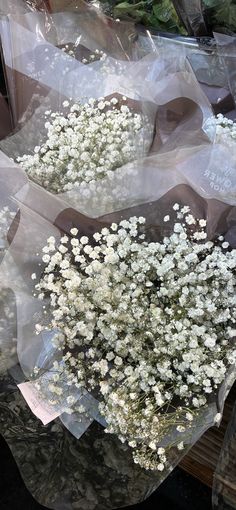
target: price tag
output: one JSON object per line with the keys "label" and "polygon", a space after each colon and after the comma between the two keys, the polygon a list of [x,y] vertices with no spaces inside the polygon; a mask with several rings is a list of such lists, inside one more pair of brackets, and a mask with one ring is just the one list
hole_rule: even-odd
{"label": "price tag", "polygon": [[27,383],[22,383],[18,385],[18,387],[31,410],[36,417],[41,420],[44,425],[46,425],[57,418],[61,413],[55,410],[53,406],[43,400],[40,396],[39,392],[31,382],[25,382]]}

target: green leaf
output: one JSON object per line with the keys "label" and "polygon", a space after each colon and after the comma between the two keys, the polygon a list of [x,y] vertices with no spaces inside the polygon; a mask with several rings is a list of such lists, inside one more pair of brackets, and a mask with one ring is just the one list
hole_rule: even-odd
{"label": "green leaf", "polygon": [[143,7],[144,3],[145,2],[141,2],[134,4],[130,4],[127,2],[123,2],[118,4],[118,5],[114,7],[114,16],[120,18],[124,17],[122,18],[128,17],[134,19],[136,22],[140,22],[145,19],[146,13],[146,12]]}
{"label": "green leaf", "polygon": [[153,12],[156,18],[160,21],[164,23],[166,23],[171,20],[174,16],[177,20],[177,16],[174,8],[170,0],[163,0],[161,3],[153,6]]}
{"label": "green leaf", "polygon": [[236,27],[236,5],[232,3],[232,0],[224,0],[215,12],[214,19],[217,23],[222,25],[226,27],[232,28],[234,30]]}
{"label": "green leaf", "polygon": [[123,2],[122,2],[117,5],[116,4],[115,11],[116,11],[122,15],[122,14],[131,13],[139,8],[144,6],[145,2],[140,2],[136,4],[130,4],[129,2],[125,1]]}

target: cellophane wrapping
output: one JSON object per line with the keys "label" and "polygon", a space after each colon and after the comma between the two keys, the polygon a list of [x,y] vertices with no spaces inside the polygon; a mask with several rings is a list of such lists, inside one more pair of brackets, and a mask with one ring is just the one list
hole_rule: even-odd
{"label": "cellophane wrapping", "polygon": [[[57,418],[44,426],[33,414],[16,386],[30,380],[35,366],[40,367],[40,380],[45,392],[37,395],[41,405],[47,407],[47,389],[58,354],[51,342],[53,332],[46,330],[36,335],[35,325],[43,319],[48,302],[38,300],[34,293],[34,282],[30,276],[35,273],[39,280],[42,274],[41,254],[48,238],[53,235],[59,243],[61,235],[70,233],[71,227],[77,227],[80,235],[89,235],[100,230],[102,226],[140,215],[146,217],[146,226],[154,237],[164,229],[163,218],[176,202],[189,206],[194,216],[206,219],[209,240],[221,234],[236,248],[235,152],[209,138],[204,130],[205,122],[214,115],[210,103],[196,79],[188,50],[172,43],[172,52],[167,54],[165,40],[157,47],[149,37],[147,52],[135,37],[133,27],[128,26],[118,35],[101,14],[95,19],[94,9],[82,13],[28,13],[23,16],[13,15],[1,23],[1,34],[16,132],[1,143],[0,166],[0,205],[7,217],[1,229],[1,300],[0,304],[1,350],[1,390],[0,394],[1,430],[12,450],[26,485],[41,504],[56,510],[94,509],[103,510],[123,507],[141,502],[155,490],[204,432],[215,423],[215,416],[222,413],[226,397],[236,377],[235,366],[230,370],[217,393],[202,410],[186,435],[180,434],[186,445],[183,452],[172,449],[169,454],[167,467],[163,472],[143,470],[133,462],[131,448],[103,430],[106,424],[98,409],[99,397],[75,389],[75,402],[82,400],[87,413],[65,413],[66,383],[60,404],[56,409]],[[70,192],[54,194],[31,180],[16,161],[19,156],[33,152],[35,147],[46,138],[44,114],[46,110],[63,111],[63,101],[105,97],[123,94],[132,105],[134,100],[147,120],[148,129],[141,133],[135,159],[112,172],[109,176]],[[67,55],[60,47],[71,43],[93,52],[100,49],[108,53],[106,71],[100,60],[84,65],[80,55]],[[168,444],[176,440],[177,431],[173,430],[161,444]]]}

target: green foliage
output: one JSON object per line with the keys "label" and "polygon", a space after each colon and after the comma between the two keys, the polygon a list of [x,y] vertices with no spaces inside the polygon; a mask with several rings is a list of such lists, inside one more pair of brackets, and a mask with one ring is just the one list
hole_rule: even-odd
{"label": "green foliage", "polygon": [[171,0],[146,0],[137,2],[134,0],[130,0],[115,4],[113,12],[115,17],[118,18],[132,19],[136,21],[152,27],[158,30],[163,31],[179,33],[185,33],[184,28],[181,24]]}
{"label": "green foliage", "polygon": [[224,1],[220,3],[216,9],[214,18],[216,23],[219,25],[224,26],[229,29],[234,30],[232,31],[236,30],[236,2],[233,0],[224,0]]}
{"label": "green foliage", "polygon": [[[101,0],[105,7],[107,12],[112,13],[115,18],[125,19],[129,19],[153,28],[160,31],[186,34],[186,30],[178,16],[174,7],[172,0],[127,0],[123,1],[117,0]],[[209,28],[209,35],[213,29],[229,32],[236,32],[236,0],[202,0],[202,9]]]}

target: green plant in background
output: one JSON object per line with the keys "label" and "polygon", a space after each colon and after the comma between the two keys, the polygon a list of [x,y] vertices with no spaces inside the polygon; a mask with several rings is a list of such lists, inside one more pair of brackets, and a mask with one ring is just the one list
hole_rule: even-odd
{"label": "green plant in background", "polygon": [[[173,4],[179,5],[171,0],[100,0],[106,13],[110,14],[115,18],[132,20],[137,23],[140,23],[163,32],[168,32],[179,33],[183,35],[187,35],[187,31],[182,20],[179,17]],[[202,0],[199,4],[199,14],[205,19],[208,30],[208,35],[211,35],[213,30],[217,31],[222,31],[228,33],[236,32],[236,0]],[[192,11],[191,0],[187,0],[185,4],[186,17],[196,16],[196,10]],[[184,1],[179,3],[183,5]]]}
{"label": "green plant in background", "polygon": [[137,23],[141,23],[147,26],[155,28],[156,30],[170,32],[186,34],[186,31],[178,16],[171,0],[146,0],[138,1],[134,0],[122,1],[117,0],[105,1],[101,0],[101,2],[104,6],[106,10],[113,14],[114,18],[127,19],[131,19]]}
{"label": "green plant in background", "polygon": [[215,30],[219,29],[228,32],[226,31],[232,32],[236,31],[236,0],[203,0],[204,5],[206,9],[206,14],[209,21],[209,25]]}

